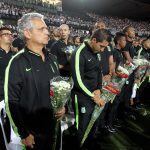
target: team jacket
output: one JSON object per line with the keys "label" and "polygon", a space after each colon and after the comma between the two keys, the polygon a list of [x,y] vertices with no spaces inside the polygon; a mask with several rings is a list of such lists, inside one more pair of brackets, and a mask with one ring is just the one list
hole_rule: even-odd
{"label": "team jacket", "polygon": [[10,50],[7,54],[1,47],[0,49],[0,101],[4,99],[4,85],[5,71],[9,61],[12,57],[14,54],[15,56],[15,52],[13,52]]}
{"label": "team jacket", "polygon": [[71,67],[72,75],[74,82],[74,88],[73,90],[81,93],[89,97],[93,97],[93,96],[92,92],[97,89],[101,89],[102,78],[101,73],[101,68],[100,64],[101,58],[99,53],[94,53],[91,48],[88,44],[87,41],[80,46],[74,54],[72,54],[71,63]]}
{"label": "team jacket", "polygon": [[58,66],[57,60],[54,55],[47,53],[44,49],[43,51],[45,55],[45,62],[43,62],[38,54],[34,53],[27,48],[25,48],[17,53],[10,61],[6,70],[5,77],[5,87],[4,85],[5,96],[6,110],[10,120],[16,132],[23,138],[27,137],[30,133],[34,134],[35,133],[45,133],[49,134],[52,123],[53,116],[49,93],[50,85],[50,80],[54,77],[59,75]]}

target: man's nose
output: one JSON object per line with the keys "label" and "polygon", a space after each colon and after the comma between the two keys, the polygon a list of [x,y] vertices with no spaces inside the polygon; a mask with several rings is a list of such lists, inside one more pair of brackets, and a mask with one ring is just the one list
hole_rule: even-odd
{"label": "man's nose", "polygon": [[46,34],[49,36],[50,34],[48,30],[46,28],[45,33]]}

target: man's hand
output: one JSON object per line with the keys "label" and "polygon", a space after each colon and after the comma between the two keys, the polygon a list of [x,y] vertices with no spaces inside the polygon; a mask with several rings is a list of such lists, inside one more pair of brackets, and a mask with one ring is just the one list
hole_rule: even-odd
{"label": "man's hand", "polygon": [[96,90],[92,93],[95,95],[96,95],[100,96],[101,92],[100,90]]}
{"label": "man's hand", "polygon": [[24,139],[22,139],[22,143],[27,147],[34,148],[35,141],[34,140],[34,136],[32,134],[28,134],[30,135]]}
{"label": "man's hand", "polygon": [[101,94],[100,90],[96,90],[93,92],[94,96],[93,99],[96,104],[100,106],[100,107],[105,105],[105,101],[101,99],[100,98],[100,94]]}
{"label": "man's hand", "polygon": [[65,113],[65,107],[63,107],[63,108],[56,112],[55,115],[55,116],[58,120],[62,118]]}
{"label": "man's hand", "polygon": [[130,105],[133,106],[134,104],[133,98],[131,98],[130,101]]}
{"label": "man's hand", "polygon": [[106,75],[104,76],[103,77],[103,81],[108,82],[110,82],[111,78],[111,75]]}

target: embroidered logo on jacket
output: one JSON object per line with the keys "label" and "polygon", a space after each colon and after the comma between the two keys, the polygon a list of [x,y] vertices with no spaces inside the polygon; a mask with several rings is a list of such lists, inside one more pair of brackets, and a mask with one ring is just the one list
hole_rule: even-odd
{"label": "embroidered logo on jacket", "polygon": [[31,69],[32,68],[26,68],[26,72],[29,72]]}

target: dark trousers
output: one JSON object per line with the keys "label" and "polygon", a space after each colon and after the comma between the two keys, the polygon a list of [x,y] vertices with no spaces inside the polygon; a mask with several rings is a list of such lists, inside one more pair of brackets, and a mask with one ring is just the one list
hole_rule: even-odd
{"label": "dark trousers", "polygon": [[[49,134],[47,133],[32,133],[34,136],[35,143],[34,148],[30,149],[32,148],[26,147],[27,150],[52,150],[52,146],[54,141],[54,135],[53,137],[55,130],[54,128],[53,132],[49,132]],[[59,150],[60,149],[60,145],[61,133],[60,124],[58,124],[57,137],[56,141],[56,145],[55,150]]]}
{"label": "dark trousers", "polygon": [[128,84],[125,84],[122,88],[120,95],[120,102],[118,108],[118,118],[121,119],[125,117],[125,113],[129,113],[128,114],[132,113],[131,111],[130,104],[130,100],[132,93],[132,89],[134,82],[134,78],[135,80],[134,75],[135,77],[135,72],[134,72],[129,76],[128,80]]}
{"label": "dark trousers", "polygon": [[146,104],[148,104],[150,107],[150,93],[149,95],[150,89],[150,82],[147,80],[149,80],[148,76],[143,83],[141,85],[139,89],[139,100]]}
{"label": "dark trousers", "polygon": [[99,120],[99,126],[100,130],[104,128],[105,128],[105,127],[108,123],[108,116],[110,108],[110,104],[109,103],[110,102],[106,103],[102,112],[100,115]]}
{"label": "dark trousers", "polygon": [[115,119],[116,117],[117,119],[117,112],[119,105],[121,101],[120,96],[116,96],[113,102],[114,103],[109,103],[109,110],[107,122],[108,125],[112,126]]}
{"label": "dark trousers", "polygon": [[[80,149],[80,145],[83,138],[88,125],[91,119],[91,118],[95,105],[94,101],[89,97],[86,96],[77,92],[72,94],[73,100],[73,109],[74,107],[75,114],[76,116],[75,105],[75,95],[77,96],[79,115],[79,119],[78,130],[77,128],[75,139],[74,139],[76,143],[75,146],[76,146],[76,150]],[[85,147],[89,145],[89,146],[91,145],[94,138],[95,132],[96,132],[96,128],[98,125],[98,118],[94,125],[89,134],[88,137],[85,142],[83,146],[84,147],[85,145]]]}

